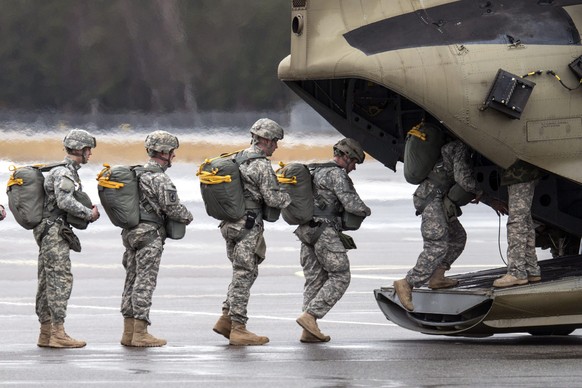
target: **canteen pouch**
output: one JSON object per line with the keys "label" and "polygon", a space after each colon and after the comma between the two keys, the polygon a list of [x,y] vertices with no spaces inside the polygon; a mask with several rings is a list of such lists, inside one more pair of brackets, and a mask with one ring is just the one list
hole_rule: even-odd
{"label": "canteen pouch", "polygon": [[326,226],[324,223],[311,223],[305,224],[300,226],[293,232],[298,238],[301,242],[307,245],[313,246],[318,241],[324,230]]}

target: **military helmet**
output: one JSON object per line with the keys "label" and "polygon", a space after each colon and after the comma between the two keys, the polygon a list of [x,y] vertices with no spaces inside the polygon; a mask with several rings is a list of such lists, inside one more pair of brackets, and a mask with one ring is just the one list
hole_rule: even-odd
{"label": "military helmet", "polygon": [[177,137],[165,131],[159,130],[149,133],[146,138],[144,144],[146,149],[158,152],[163,152],[168,153],[173,150],[179,148],[179,142]]}
{"label": "military helmet", "polygon": [[81,150],[87,147],[94,148],[96,147],[96,141],[95,137],[91,135],[88,131],[79,129],[73,129],[67,134],[63,140],[63,144],[65,148],[75,150]]}
{"label": "military helmet", "polygon": [[282,127],[274,121],[270,119],[266,118],[261,118],[253,124],[250,130],[251,134],[264,138],[271,140],[282,140],[284,137],[284,131]]}
{"label": "military helmet", "polygon": [[333,147],[334,150],[338,150],[345,154],[350,158],[356,160],[358,164],[362,164],[365,158],[365,154],[359,142],[353,139],[349,138],[344,138],[336,143]]}

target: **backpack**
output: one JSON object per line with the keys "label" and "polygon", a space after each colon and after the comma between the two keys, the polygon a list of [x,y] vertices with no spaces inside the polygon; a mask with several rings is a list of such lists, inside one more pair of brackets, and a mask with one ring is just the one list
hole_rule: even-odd
{"label": "backpack", "polygon": [[446,140],[444,132],[437,126],[429,123],[421,123],[409,131],[406,138],[404,152],[404,176],[407,182],[413,184],[419,184],[426,179],[441,155],[441,147],[445,144]]}
{"label": "backpack", "polygon": [[280,163],[281,168],[277,172],[277,178],[281,186],[282,190],[288,193],[292,200],[290,204],[281,211],[283,219],[290,225],[301,225],[310,221],[313,217],[314,197],[313,199],[312,177],[307,165],[299,163],[290,163],[286,164]]}
{"label": "backpack", "polygon": [[[17,222],[24,228],[29,230],[34,228],[43,220],[45,194],[44,185],[44,177],[43,172],[47,172],[56,167],[67,165],[63,163],[45,164],[19,167],[11,166],[10,169],[12,173],[7,184],[7,194],[9,203],[9,207]],[[73,226],[79,229],[86,229],[88,222],[67,214],[67,220]],[[85,193],[79,192],[75,192],[74,197],[87,207],[91,208],[91,202],[89,197]]]}
{"label": "backpack", "polygon": [[242,218],[245,214],[246,208],[241,177],[239,167],[243,163],[254,158],[263,158],[266,156],[260,155],[250,155],[232,158],[231,156],[239,154],[242,150],[223,154],[217,157],[205,160],[200,166],[196,174],[199,178],[200,182],[200,188],[206,211],[209,216],[222,221],[229,221],[233,222]]}
{"label": "backpack", "polygon": [[129,166],[119,165],[111,167],[110,165],[104,163],[104,169],[97,175],[98,185],[98,194],[102,205],[112,223],[116,226],[129,229],[137,226],[140,220],[140,211],[139,207],[140,199],[138,181],[135,170],[142,166]]}

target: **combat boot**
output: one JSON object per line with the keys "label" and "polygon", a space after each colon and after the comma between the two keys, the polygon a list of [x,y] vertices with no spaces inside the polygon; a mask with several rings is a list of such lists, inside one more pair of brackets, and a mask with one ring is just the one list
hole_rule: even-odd
{"label": "combat boot", "polygon": [[230,334],[232,327],[232,321],[229,315],[229,309],[223,309],[222,314],[214,326],[213,331],[223,336],[228,339],[230,339]]}
{"label": "combat boot", "polygon": [[77,340],[72,338],[65,332],[63,324],[55,324],[57,325],[52,325],[50,338],[48,346],[52,348],[80,348],[86,346],[86,341]]}
{"label": "combat boot", "polygon": [[148,333],[147,330],[148,322],[144,320],[134,319],[134,323],[133,336],[131,342],[131,346],[136,347],[160,347],[166,345],[167,341],[164,339],[159,339]]}
{"label": "combat boot", "polygon": [[510,274],[507,274],[502,277],[498,279],[496,279],[493,283],[493,287],[503,288],[518,285],[524,285],[528,283],[528,279],[520,279]]}
{"label": "combat boot", "polygon": [[301,337],[299,342],[306,343],[318,343],[329,342],[331,338],[329,337],[331,336],[325,336],[324,339],[320,339],[309,332],[303,328]]}
{"label": "combat boot", "polygon": [[303,312],[302,314],[296,321],[300,326],[312,335],[321,341],[325,342],[329,341],[330,336],[327,336],[321,332],[317,324],[315,317],[307,312]]}
{"label": "combat boot", "polygon": [[134,318],[132,318],[124,317],[124,329],[120,343],[125,346],[132,346],[132,341],[134,330]]}
{"label": "combat boot", "polygon": [[452,279],[444,276],[445,268],[438,267],[433,273],[429,280],[428,287],[432,289],[441,289],[454,287],[458,285],[458,280]]}
{"label": "combat boot", "polygon": [[51,334],[51,320],[41,323],[40,332],[37,344],[37,346],[42,347],[49,347],[50,340]]}
{"label": "combat boot", "polygon": [[232,328],[229,337],[229,344],[237,346],[244,346],[261,345],[265,344],[269,342],[269,338],[265,336],[259,336],[247,330],[245,325],[236,321],[232,321]]}
{"label": "combat boot", "polygon": [[406,279],[401,279],[394,282],[393,285],[395,291],[402,305],[405,309],[409,311],[413,311],[414,307],[412,301],[412,288]]}

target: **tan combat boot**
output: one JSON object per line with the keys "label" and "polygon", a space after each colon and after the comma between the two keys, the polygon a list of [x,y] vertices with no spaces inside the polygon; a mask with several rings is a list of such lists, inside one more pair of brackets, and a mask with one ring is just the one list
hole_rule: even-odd
{"label": "tan combat boot", "polygon": [[329,341],[330,337],[322,333],[317,325],[316,318],[312,315],[304,311],[302,314],[296,321],[300,326],[312,335],[321,341],[325,342]]}
{"label": "tan combat boot", "polygon": [[51,320],[41,323],[40,332],[37,344],[37,346],[42,347],[49,347],[50,340],[51,334]]}
{"label": "tan combat boot", "polygon": [[302,333],[302,334],[300,338],[300,342],[305,343],[321,343],[330,341],[330,336],[325,336],[323,340],[313,335],[309,332],[303,328]]}
{"label": "tan combat boot", "polygon": [[232,323],[231,319],[229,315],[229,309],[223,309],[222,314],[214,326],[213,331],[223,336],[228,339],[230,339],[230,334],[232,327]]}
{"label": "tan combat boot", "polygon": [[124,317],[124,329],[120,343],[125,346],[132,346],[132,341],[134,330],[134,318],[132,318]]}
{"label": "tan combat boot", "polygon": [[496,279],[493,283],[493,287],[497,287],[501,288],[513,286],[518,285],[523,285],[528,284],[528,279],[520,279],[510,274],[507,274],[502,277],[498,279]]}
{"label": "tan combat boot", "polygon": [[72,338],[65,332],[63,324],[52,324],[51,334],[48,346],[52,348],[80,348],[86,346],[86,342],[78,340]]}
{"label": "tan combat boot", "polygon": [[413,311],[414,307],[412,301],[412,286],[408,283],[406,279],[401,279],[393,282],[394,289],[402,305],[405,309],[409,311]]}
{"label": "tan combat boot", "polygon": [[261,345],[265,344],[269,342],[269,338],[265,336],[259,336],[247,330],[245,325],[236,321],[232,321],[232,327],[229,338],[229,344],[237,346],[244,346]]}
{"label": "tan combat boot", "polygon": [[430,278],[428,283],[428,287],[432,289],[442,289],[454,287],[458,285],[458,280],[452,279],[444,276],[445,269],[441,267],[437,267]]}
{"label": "tan combat boot", "polygon": [[147,330],[148,322],[144,320],[134,319],[134,323],[133,336],[131,342],[131,346],[136,347],[160,347],[166,345],[167,341],[164,339],[159,339],[148,333]]}

